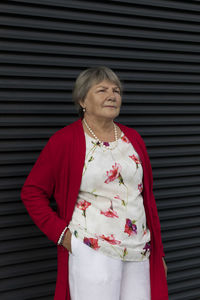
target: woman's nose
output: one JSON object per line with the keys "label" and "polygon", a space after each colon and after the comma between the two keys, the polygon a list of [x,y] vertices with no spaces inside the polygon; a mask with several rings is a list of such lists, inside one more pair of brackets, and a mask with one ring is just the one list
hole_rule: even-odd
{"label": "woman's nose", "polygon": [[115,94],[114,91],[109,91],[108,99],[109,98],[111,100],[116,100]]}

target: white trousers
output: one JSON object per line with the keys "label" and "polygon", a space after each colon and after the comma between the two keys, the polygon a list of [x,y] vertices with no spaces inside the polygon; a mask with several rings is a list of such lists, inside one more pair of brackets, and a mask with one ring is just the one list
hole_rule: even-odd
{"label": "white trousers", "polygon": [[149,259],[142,262],[123,261],[112,258],[92,249],[72,235],[71,245],[72,247],[72,254],[69,255],[69,281],[71,300],[145,300],[150,300],[150,282]]}

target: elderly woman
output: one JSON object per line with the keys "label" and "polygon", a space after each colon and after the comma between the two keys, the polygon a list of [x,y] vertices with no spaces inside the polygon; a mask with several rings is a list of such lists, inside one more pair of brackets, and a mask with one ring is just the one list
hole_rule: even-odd
{"label": "elderly woman", "polygon": [[[107,67],[98,67],[85,70],[77,78],[73,93],[74,102],[78,105],[81,118],[53,134],[42,151],[25,182],[21,192],[21,197],[30,215],[38,227],[57,245],[58,253],[58,274],[55,295],[54,299],[59,300],[151,300],[168,300],[166,277],[166,267],[161,237],[159,220],[153,192],[152,170],[147,152],[142,138],[135,130],[113,121],[120,113],[122,88],[120,81],[115,73]],[[49,199],[53,195],[57,203],[57,213],[49,207]]]}

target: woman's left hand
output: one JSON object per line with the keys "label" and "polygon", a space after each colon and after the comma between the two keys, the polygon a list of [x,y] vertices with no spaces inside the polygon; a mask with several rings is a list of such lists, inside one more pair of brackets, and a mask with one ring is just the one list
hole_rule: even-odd
{"label": "woman's left hand", "polygon": [[164,268],[166,277],[167,279],[167,268],[168,270],[164,257],[162,257],[163,263]]}
{"label": "woman's left hand", "polygon": [[72,253],[71,244],[72,233],[71,233],[69,229],[66,230],[68,231],[66,231],[62,245],[63,247],[67,249],[70,253]]}

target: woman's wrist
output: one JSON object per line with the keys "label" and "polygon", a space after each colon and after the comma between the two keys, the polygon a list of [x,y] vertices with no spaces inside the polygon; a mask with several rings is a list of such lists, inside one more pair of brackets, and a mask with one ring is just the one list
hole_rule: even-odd
{"label": "woman's wrist", "polygon": [[62,232],[59,239],[57,244],[60,245],[62,245],[64,240],[65,235],[66,231],[67,233],[68,227],[67,225]]}

